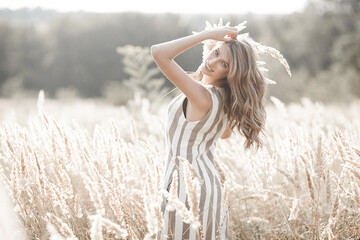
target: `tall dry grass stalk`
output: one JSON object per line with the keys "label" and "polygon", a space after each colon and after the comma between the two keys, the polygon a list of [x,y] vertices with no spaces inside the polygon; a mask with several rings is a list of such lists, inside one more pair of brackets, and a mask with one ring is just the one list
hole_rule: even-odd
{"label": "tall dry grass stalk", "polygon": [[200,212],[199,206],[200,200],[200,194],[201,190],[200,183],[199,179],[192,165],[186,159],[179,157],[178,157],[181,162],[183,167],[184,175],[183,181],[184,181],[186,187],[186,191],[187,199],[189,204],[190,210],[192,214],[194,219],[191,223],[191,225],[195,230],[199,228],[201,225],[200,220],[199,222]]}
{"label": "tall dry grass stalk", "polygon": [[[71,119],[75,113],[68,116],[69,120],[57,119],[48,113],[44,113],[45,102],[44,97],[39,100],[39,114],[28,119],[28,125],[23,126],[16,122],[1,121],[0,126],[0,178],[14,205],[8,210],[14,210],[29,239],[154,239],[164,224],[159,206],[164,196],[169,200],[167,210],[176,210],[194,229],[199,226],[199,184],[193,167],[182,158],[180,175],[174,174],[170,191],[162,191],[165,162],[164,107],[153,113],[143,109],[137,112],[113,107],[109,108],[115,115],[117,111],[131,118],[119,118],[95,124],[95,128],[85,129],[88,118],[78,122]],[[358,113],[359,103],[355,103],[347,109],[315,103],[303,98],[300,103],[286,106],[277,99],[274,104],[268,106],[267,128],[269,135],[265,147],[256,152],[244,152],[241,148],[244,138],[236,134],[225,140],[219,140],[214,163],[219,173],[219,179],[224,190],[223,208],[229,215],[229,233],[231,239],[354,239],[359,238],[360,204],[360,130],[360,117]],[[189,204],[189,210],[178,198],[177,191],[179,178],[184,182]],[[102,109],[97,109],[95,115],[102,115]],[[220,224],[226,224],[224,214]],[[87,105],[83,102],[83,108],[86,112]],[[145,123],[144,118],[150,119]],[[56,108],[49,105],[49,109]]]}

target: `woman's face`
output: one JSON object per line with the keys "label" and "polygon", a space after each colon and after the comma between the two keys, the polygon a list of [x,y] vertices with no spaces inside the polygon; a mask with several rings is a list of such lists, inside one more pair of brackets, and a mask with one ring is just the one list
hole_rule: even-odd
{"label": "woman's face", "polygon": [[229,71],[230,57],[230,52],[229,45],[227,44],[217,44],[213,49],[207,56],[202,64],[201,69],[200,69],[203,73],[204,74],[216,80],[221,79],[227,77]]}

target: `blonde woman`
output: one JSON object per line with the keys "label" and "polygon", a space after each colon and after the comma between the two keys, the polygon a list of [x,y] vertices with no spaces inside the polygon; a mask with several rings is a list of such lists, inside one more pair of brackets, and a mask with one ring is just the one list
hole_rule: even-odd
{"label": "blonde woman", "polygon": [[[189,208],[184,182],[179,171],[181,163],[178,156],[188,160],[202,181],[199,205],[200,212],[198,217],[202,225],[196,230],[183,220],[181,215],[177,214],[177,210],[171,211],[166,210],[167,198],[163,200],[162,208],[165,224],[158,237],[160,239],[222,239],[228,239],[228,215],[223,208],[223,198],[224,194],[219,175],[214,163],[214,155],[217,142],[219,138],[223,139],[230,137],[234,127],[246,137],[244,147],[248,150],[254,143],[258,149],[263,143],[259,136],[264,127],[266,117],[264,97],[266,88],[266,80],[261,69],[258,64],[257,44],[245,34],[239,38],[238,34],[239,28],[223,26],[211,29],[206,29],[198,33],[152,46],[151,53],[158,67],[164,74],[182,93],[171,101],[167,109],[166,132],[167,158],[163,189],[169,191],[173,173],[177,170],[178,180],[178,198]],[[212,41],[216,43],[203,57],[203,61],[196,74],[192,76],[186,73],[174,60],[176,56],[188,49],[204,41]]]}

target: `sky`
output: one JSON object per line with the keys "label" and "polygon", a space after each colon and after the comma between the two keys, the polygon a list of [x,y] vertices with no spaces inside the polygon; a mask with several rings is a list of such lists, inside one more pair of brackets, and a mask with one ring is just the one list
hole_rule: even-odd
{"label": "sky", "polygon": [[301,11],[308,0],[227,0],[223,1],[219,0],[179,0],[175,1],[171,0],[111,0],[96,1],[86,0],[25,0],[1,0],[0,4],[0,8],[18,9],[24,7],[33,8],[40,7],[46,9],[53,9],[61,12],[74,11],[82,11],[106,13],[110,13],[128,11],[134,11],[148,13],[163,13],[167,12],[176,13],[204,13],[225,14],[248,13],[250,12],[258,14],[289,14],[297,11]]}

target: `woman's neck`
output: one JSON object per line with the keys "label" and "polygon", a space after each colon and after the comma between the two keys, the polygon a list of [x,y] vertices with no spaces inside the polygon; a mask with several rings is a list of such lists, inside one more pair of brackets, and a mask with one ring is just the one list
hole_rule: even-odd
{"label": "woman's neck", "polygon": [[212,80],[214,79],[208,77],[208,76],[204,74],[202,79],[201,82],[203,85],[214,85],[215,81],[216,80]]}

